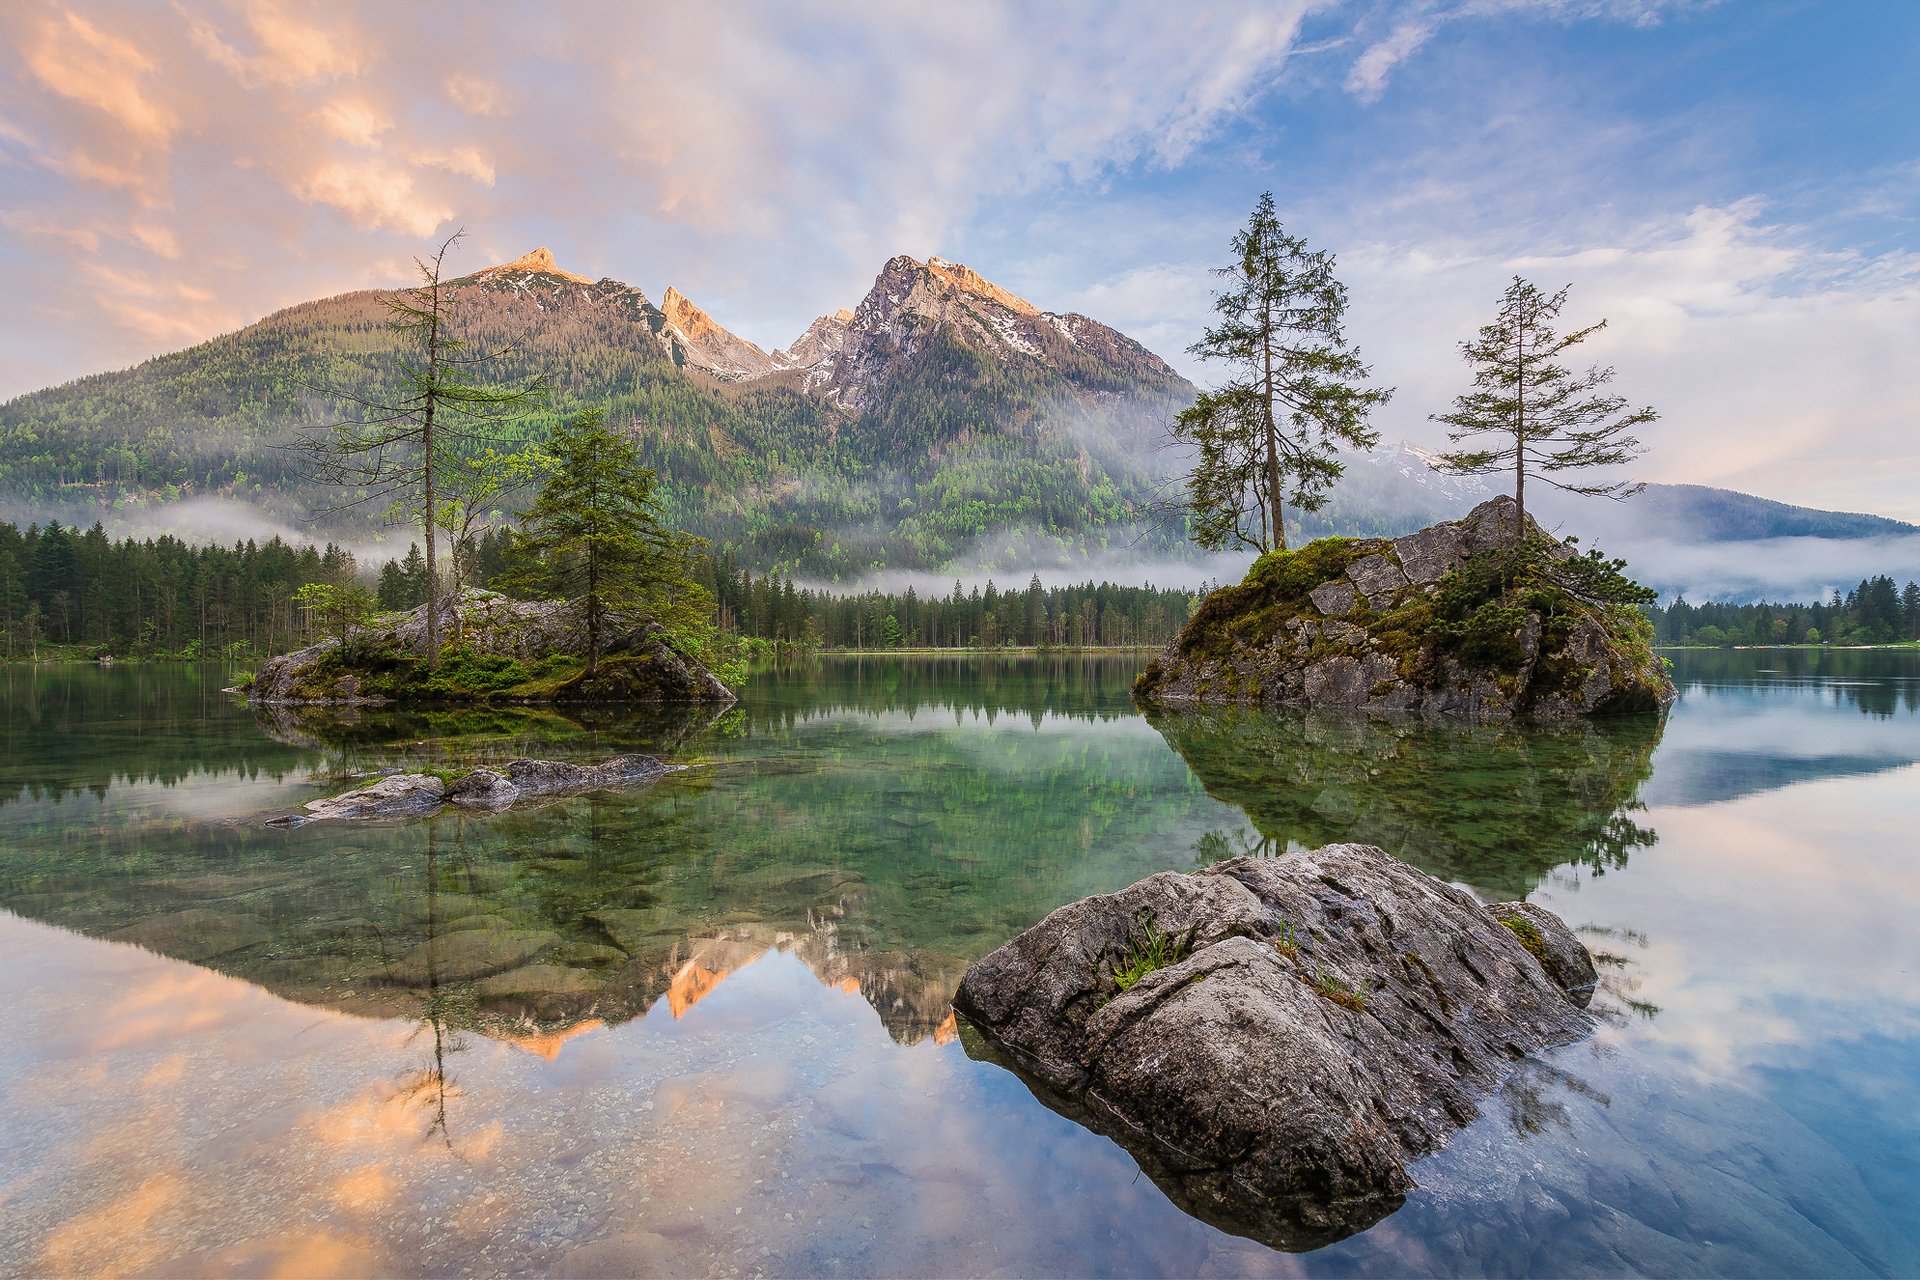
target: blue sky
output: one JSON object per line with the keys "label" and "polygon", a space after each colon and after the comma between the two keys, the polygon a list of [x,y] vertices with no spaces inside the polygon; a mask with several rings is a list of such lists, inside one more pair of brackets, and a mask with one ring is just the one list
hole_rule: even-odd
{"label": "blue sky", "polygon": [[464,224],[472,267],[549,244],[566,267],[662,292],[669,282],[762,346],[784,345],[817,314],[856,302],[890,253],[946,254],[1048,308],[1081,310],[1133,334],[1204,382],[1184,351],[1207,319],[1211,267],[1262,189],[1273,189],[1289,227],[1338,255],[1353,298],[1351,328],[1381,378],[1401,388],[1380,423],[1390,436],[1437,442],[1427,418],[1466,383],[1454,346],[1485,318],[1512,273],[1572,288],[1569,321],[1611,320],[1590,348],[1631,400],[1660,408],[1642,475],[1920,519],[1920,5],[1474,0],[1465,3],[1073,6],[742,3],[712,12],[609,5],[314,6],[247,0],[118,5],[29,1],[0,13],[0,268],[11,304],[0,318],[0,396],[174,349],[302,299],[403,279],[410,255]]}

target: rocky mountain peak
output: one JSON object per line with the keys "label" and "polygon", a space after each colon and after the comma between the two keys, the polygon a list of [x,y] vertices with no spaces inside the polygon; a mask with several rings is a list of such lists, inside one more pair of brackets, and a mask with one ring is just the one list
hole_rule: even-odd
{"label": "rocky mountain peak", "polygon": [[476,272],[474,276],[485,276],[501,273],[519,272],[551,275],[577,283],[590,284],[595,282],[592,278],[562,269],[558,266],[554,256],[549,248],[542,246],[509,262]]}
{"label": "rocky mountain peak", "polygon": [[926,267],[933,274],[968,293],[994,301],[1014,312],[1026,315],[1042,314],[1037,306],[986,279],[967,266],[934,255],[927,260]]}
{"label": "rocky mountain peak", "polygon": [[721,381],[731,382],[756,377],[784,367],[755,344],[730,332],[673,286],[669,286],[663,296],[660,310],[665,320],[658,338],[678,364],[694,367]]}

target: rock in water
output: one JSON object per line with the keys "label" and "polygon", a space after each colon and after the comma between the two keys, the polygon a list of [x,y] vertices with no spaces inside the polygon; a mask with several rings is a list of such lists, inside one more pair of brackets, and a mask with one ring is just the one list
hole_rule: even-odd
{"label": "rock in water", "polygon": [[[1160,873],[1119,892],[1071,903],[968,968],[954,1005],[1053,1106],[1120,1140],[1179,1204],[1210,1222],[1287,1249],[1315,1248],[1370,1225],[1397,1206],[1412,1183],[1404,1166],[1443,1145],[1526,1053],[1583,1038],[1595,1024],[1582,1007],[1588,992],[1569,993],[1515,931],[1468,895],[1370,846],[1339,844],[1274,859],[1235,858],[1192,874]],[[1524,917],[1560,945],[1580,946],[1552,914],[1528,907]],[[1157,938],[1162,967],[1140,974]]]}
{"label": "rock in water", "polygon": [[448,791],[441,778],[425,774],[394,774],[368,785],[339,795],[308,802],[304,814],[275,819],[271,825],[294,826],[313,821],[340,819],[377,819],[425,815],[438,811]]}
{"label": "rock in water", "polygon": [[[354,631],[354,649],[344,654],[337,637],[267,660],[248,691],[255,706],[384,704],[410,692],[374,678],[425,658],[427,605],[402,614],[382,616],[375,624]],[[593,678],[577,677],[551,692],[553,702],[628,704],[730,704],[735,695],[705,667],[680,652],[657,624],[609,618],[600,671]],[[436,627],[443,643],[454,641],[481,656],[535,662],[548,654],[581,655],[587,648],[587,618],[583,601],[521,601],[490,591],[470,588],[441,601]]]}
{"label": "rock in water", "polygon": [[[1147,665],[1135,688],[1142,700],[1165,705],[1250,704],[1450,715],[1481,720],[1544,719],[1662,710],[1678,695],[1651,644],[1651,630],[1634,607],[1593,603],[1559,587],[1499,594],[1500,574],[1492,559],[1515,551],[1515,507],[1504,496],[1482,504],[1467,516],[1395,540],[1330,538],[1258,559],[1242,584],[1210,594],[1178,637]],[[1573,570],[1588,564],[1528,519],[1528,537],[1545,562]]]}
{"label": "rock in water", "polygon": [[652,781],[671,771],[669,767],[653,757],[638,754],[613,757],[594,764],[520,758],[507,764],[504,771],[479,767],[447,784],[431,774],[397,774],[343,794],[306,803],[304,813],[272,819],[268,826],[299,826],[311,821],[422,816],[437,812],[444,802],[471,809],[497,813],[527,798],[561,796]]}

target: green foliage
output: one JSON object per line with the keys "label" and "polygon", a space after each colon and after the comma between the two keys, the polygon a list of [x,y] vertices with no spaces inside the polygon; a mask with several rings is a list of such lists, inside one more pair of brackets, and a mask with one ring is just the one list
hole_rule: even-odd
{"label": "green foliage", "polygon": [[[1007,534],[1052,556],[1093,554],[1120,543],[1166,553],[1185,541],[1184,517],[1155,509],[1157,477],[1139,462],[1193,390],[1143,349],[1124,341],[1097,357],[1067,343],[1039,359],[975,351],[943,333],[899,357],[874,399],[856,418],[784,386],[717,386],[678,370],[655,339],[664,317],[637,291],[611,281],[586,286],[550,278],[475,278],[441,285],[460,360],[483,356],[490,385],[513,389],[550,379],[546,399],[459,422],[461,442],[438,455],[445,475],[488,447],[505,454],[541,447],[566,419],[597,405],[655,473],[662,520],[728,548],[754,570],[843,582],[881,568],[938,569],[985,536]],[[411,394],[402,363],[419,364],[416,345],[389,325],[391,292],[360,292],[296,306],[245,329],[123,371],[101,374],[0,404],[0,493],[46,510],[86,509],[85,522],[125,505],[210,493],[249,501],[297,522],[320,504],[340,504],[339,520],[374,533],[390,507],[384,484],[338,492],[316,486],[309,457],[286,446],[304,429],[332,444],[326,423],[375,419],[368,404],[399,405]]]}
{"label": "green foliage", "polygon": [[508,580],[514,587],[552,598],[583,598],[588,630],[587,674],[595,672],[610,619],[618,615],[655,621],[702,658],[714,652],[712,594],[694,578],[693,563],[700,541],[666,527],[655,504],[656,473],[640,465],[633,442],[605,428],[604,414],[596,410],[579,415],[552,439],[549,469],[513,543],[517,563]]}
{"label": "green foliage", "polygon": [[1624,561],[1604,559],[1597,551],[1579,555],[1555,555],[1547,539],[1534,536],[1473,554],[1439,582],[1429,611],[1417,603],[1383,625],[1404,634],[1415,630],[1429,638],[1430,651],[1500,672],[1516,672],[1526,658],[1521,637],[1532,616],[1541,619],[1540,645],[1552,646],[1575,614],[1600,612],[1612,635],[1642,638],[1643,621],[1634,607],[1650,602],[1656,594],[1623,576]]}
{"label": "green foliage", "polygon": [[1716,646],[1753,645],[1886,644],[1920,640],[1920,583],[1909,581],[1902,590],[1891,576],[1874,575],[1843,595],[1837,591],[1827,600],[1808,603],[1694,604],[1680,598],[1649,610],[1657,639],[1660,644]]}
{"label": "green foliage", "polygon": [[1497,317],[1460,348],[1473,370],[1474,389],[1457,397],[1452,412],[1430,416],[1449,427],[1449,438],[1456,444],[1490,434],[1496,441],[1487,447],[1456,450],[1441,456],[1441,468],[1457,474],[1512,473],[1516,506],[1516,535],[1525,532],[1525,484],[1530,473],[1567,492],[1625,498],[1641,490],[1635,483],[1555,480],[1557,474],[1623,465],[1644,450],[1628,430],[1658,420],[1650,406],[1628,413],[1624,398],[1600,392],[1613,376],[1612,369],[1595,367],[1580,375],[1557,362],[1561,355],[1607,325],[1605,320],[1560,336],[1552,329],[1569,291],[1564,287],[1550,296],[1516,274],[1503,296]]}
{"label": "green foliage", "polygon": [[309,582],[293,592],[291,601],[294,606],[305,610],[338,639],[343,649],[352,648],[356,642],[356,633],[373,615],[377,602],[372,592],[356,581],[349,580],[344,582]]}
{"label": "green foliage", "polygon": [[440,665],[410,687],[412,699],[431,701],[477,699],[524,685],[534,676],[526,664],[511,656],[479,653],[467,645],[444,650]]}
{"label": "green foliage", "polygon": [[1161,929],[1151,913],[1143,909],[1139,916],[1137,932],[1130,936],[1123,954],[1109,972],[1121,992],[1129,990],[1148,975],[1186,959],[1191,953],[1198,926],[1190,927],[1185,933],[1175,934]]}
{"label": "green foliage", "polygon": [[[347,491],[338,501],[352,505],[372,496],[386,498],[395,516],[416,521],[424,533],[427,598],[431,604],[439,592],[438,531],[448,523],[459,537],[469,532],[479,512],[512,481],[503,464],[490,471],[460,465],[478,453],[485,439],[524,411],[547,387],[537,375],[512,388],[482,384],[476,376],[498,363],[499,353],[469,348],[457,334],[455,313],[462,294],[442,283],[444,257],[465,234],[457,230],[430,259],[416,259],[420,284],[385,298],[390,327],[398,339],[398,393],[376,398],[341,392],[356,403],[357,413],[303,436],[301,443],[315,479]],[[436,666],[439,657],[438,610],[430,608],[425,618],[428,667]],[[452,505],[444,505],[439,483],[452,480]]]}
{"label": "green foliage", "polygon": [[1325,582],[1339,578],[1351,564],[1365,556],[1392,549],[1390,542],[1335,537],[1316,540],[1296,550],[1268,552],[1257,558],[1240,585],[1213,591],[1200,603],[1180,637],[1181,652],[1188,656],[1223,653],[1234,644],[1260,644],[1274,636],[1285,620],[1313,610],[1308,592]]}
{"label": "green foliage", "polygon": [[1190,350],[1204,359],[1224,361],[1234,371],[1231,382],[1201,396],[1175,419],[1173,435],[1197,454],[1187,487],[1193,539],[1208,550],[1239,543],[1266,551],[1286,546],[1285,507],[1316,511],[1342,472],[1339,449],[1372,447],[1379,435],[1366,421],[1372,409],[1390,399],[1392,390],[1363,386],[1370,373],[1342,332],[1347,293],[1333,276],[1334,259],[1283,230],[1270,192],[1263,194],[1247,225],[1232,241],[1233,263],[1216,271],[1230,286],[1214,299],[1218,320]]}

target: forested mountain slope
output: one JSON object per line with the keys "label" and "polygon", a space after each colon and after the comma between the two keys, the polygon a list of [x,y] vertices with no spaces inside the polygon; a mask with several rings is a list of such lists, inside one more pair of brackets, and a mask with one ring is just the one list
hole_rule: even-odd
{"label": "forested mountain slope", "polygon": [[[1145,464],[1155,432],[1192,398],[1192,388],[1138,344],[1088,318],[1042,312],[955,263],[891,259],[859,307],[825,318],[788,350],[769,355],[723,328],[674,289],[658,307],[635,287],[566,273],[542,250],[456,282],[458,329],[469,351],[511,348],[488,372],[501,383],[544,375],[553,391],[534,413],[495,428],[498,446],[542,438],[559,417],[596,404],[637,436],[646,461],[660,471],[670,518],[733,549],[753,567],[842,579],[880,568],[1011,567],[1090,554],[1116,542],[1174,549],[1180,529],[1149,511],[1156,491]],[[302,431],[354,416],[395,390],[398,354],[383,292],[358,292],[292,307],[245,329],[123,371],[89,377],[0,405],[0,497],[14,514],[88,523],[124,506],[205,494],[238,498],[314,533],[353,531],[321,513],[341,496],[311,482],[295,441]]]}

